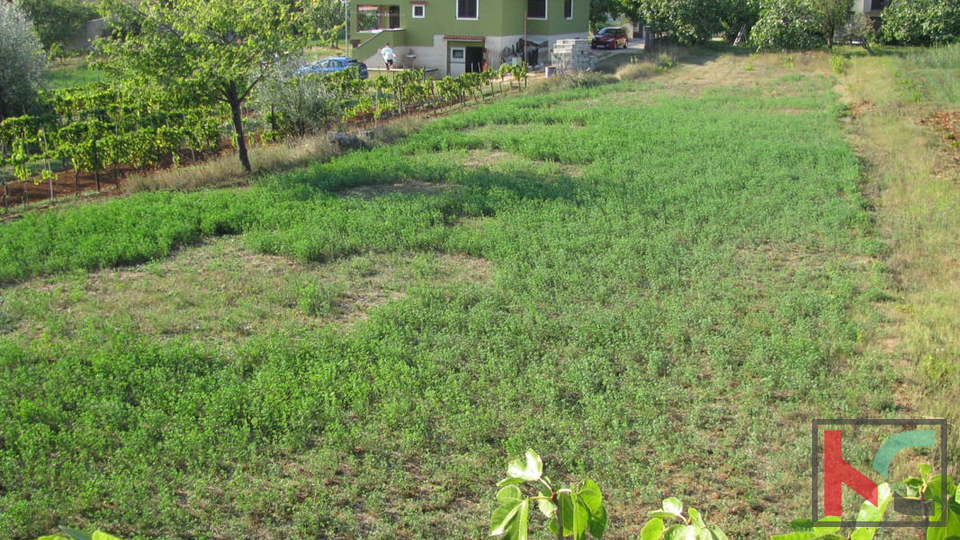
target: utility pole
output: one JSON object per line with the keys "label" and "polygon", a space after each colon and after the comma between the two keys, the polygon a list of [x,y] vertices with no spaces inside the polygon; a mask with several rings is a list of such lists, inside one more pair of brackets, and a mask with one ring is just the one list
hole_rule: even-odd
{"label": "utility pole", "polygon": [[349,0],[344,0],[344,20],[345,26],[344,30],[345,44],[345,57],[350,57],[349,26]]}

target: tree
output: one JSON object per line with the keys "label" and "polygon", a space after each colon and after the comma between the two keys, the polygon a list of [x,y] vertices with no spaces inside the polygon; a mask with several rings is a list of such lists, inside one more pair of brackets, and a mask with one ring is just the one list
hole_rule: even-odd
{"label": "tree", "polygon": [[625,12],[634,18],[642,21],[655,31],[668,33],[681,44],[693,44],[705,42],[722,29],[720,22],[720,11],[724,0],[624,0]]}
{"label": "tree", "polygon": [[33,24],[17,3],[0,2],[0,120],[9,116],[25,115],[34,103],[37,92],[42,85],[42,77],[46,68],[46,59],[38,36]]}
{"label": "tree", "polygon": [[834,37],[838,31],[842,30],[852,14],[853,0],[809,0],[812,8],[819,16],[820,33],[826,41],[827,47],[832,49]]}
{"label": "tree", "polygon": [[874,52],[870,43],[876,40],[877,34],[869,17],[861,13],[854,13],[848,20],[841,32],[843,39],[853,43],[859,43],[872,56]]}
{"label": "tree", "polygon": [[798,50],[819,48],[824,45],[832,46],[834,33],[843,27],[850,15],[853,0],[765,0],[758,20],[751,33],[751,42],[759,49],[782,50]]}
{"label": "tree", "polygon": [[625,6],[621,0],[590,0],[589,9],[589,20],[591,28],[598,30],[607,24],[610,19],[615,19],[620,16],[625,14]]}
{"label": "tree", "polygon": [[882,13],[882,36],[885,40],[907,44],[915,44],[928,45],[933,43],[954,41],[960,39],[960,0],[894,0]]}
{"label": "tree", "polygon": [[35,21],[36,28],[43,46],[48,49],[54,44],[59,43],[62,47],[78,35],[86,22],[96,18],[97,12],[91,5],[80,0],[20,0],[20,5],[28,14],[31,20]]}
{"label": "tree", "polygon": [[739,38],[744,41],[748,40],[749,32],[759,19],[761,8],[761,0],[720,0],[718,12],[719,22],[725,38],[730,42],[734,42]]}
{"label": "tree", "polygon": [[[125,77],[127,83],[153,92],[158,88],[176,98],[218,100],[228,105],[236,137],[239,158],[245,171],[251,171],[244,133],[242,107],[253,91],[271,72],[271,67],[292,51],[302,48],[304,11],[290,10],[289,5],[281,0],[143,0],[136,4],[118,0],[108,0],[102,7],[104,14],[121,29],[114,38],[97,42],[110,59],[104,67]],[[187,103],[194,107],[202,103]]]}
{"label": "tree", "polygon": [[[270,125],[271,137],[301,137],[324,127],[340,112],[339,106],[343,100],[338,98],[334,90],[328,87],[333,84],[340,74],[329,76],[318,74],[294,75],[297,64],[291,60],[275,68],[275,73],[262,84],[254,95],[259,109],[266,112],[265,117]],[[389,81],[386,77],[377,80]]]}
{"label": "tree", "polygon": [[297,0],[295,3],[305,10],[305,25],[325,47],[338,47],[338,40],[343,36],[345,2],[341,0]]}

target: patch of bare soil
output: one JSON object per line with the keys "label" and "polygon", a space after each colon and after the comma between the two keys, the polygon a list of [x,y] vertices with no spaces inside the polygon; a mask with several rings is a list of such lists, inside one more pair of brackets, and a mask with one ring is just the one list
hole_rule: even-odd
{"label": "patch of bare soil", "polygon": [[476,167],[479,166],[487,166],[517,158],[515,155],[505,151],[497,150],[472,150],[468,152],[468,157],[463,165]]}
{"label": "patch of bare soil", "polygon": [[960,111],[940,111],[920,120],[921,124],[933,127],[942,134],[946,144],[944,150],[951,156],[955,163],[960,164]]}
{"label": "patch of bare soil", "polygon": [[7,293],[23,306],[42,301],[49,307],[44,310],[19,310],[6,331],[31,339],[48,330],[47,317],[57,317],[60,337],[67,338],[80,328],[107,330],[123,326],[143,334],[159,336],[190,336],[200,340],[234,341],[249,336],[291,329],[299,331],[333,324],[344,327],[366,319],[372,309],[407,295],[410,287],[422,282],[439,283],[487,284],[492,280],[493,266],[488,260],[465,256],[429,253],[367,254],[325,263],[298,263],[286,257],[250,252],[238,238],[218,238],[196,247],[185,248],[166,259],[132,267],[99,271],[77,278],[58,277],[39,279],[12,287]]}

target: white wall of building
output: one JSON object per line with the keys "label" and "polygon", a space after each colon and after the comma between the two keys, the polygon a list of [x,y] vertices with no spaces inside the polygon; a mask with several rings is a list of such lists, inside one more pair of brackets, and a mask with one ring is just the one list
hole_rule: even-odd
{"label": "white wall of building", "polygon": [[[396,55],[396,63],[399,67],[404,65],[404,58],[408,53],[416,55],[414,62],[415,67],[437,69],[437,75],[442,78],[448,74],[448,43],[443,34],[433,35],[433,43],[432,47],[399,46],[393,47]],[[487,36],[484,42],[475,44],[486,48],[488,52],[488,69],[497,69],[502,62],[503,51],[514,46],[523,38],[522,34],[505,36]],[[536,43],[548,42],[548,49],[541,49],[540,64],[549,62],[550,52],[557,40],[564,39],[586,39],[586,33],[570,33],[545,36],[539,35],[528,35],[528,41]],[[384,62],[379,52],[363,60],[370,68],[379,69],[385,68]]]}

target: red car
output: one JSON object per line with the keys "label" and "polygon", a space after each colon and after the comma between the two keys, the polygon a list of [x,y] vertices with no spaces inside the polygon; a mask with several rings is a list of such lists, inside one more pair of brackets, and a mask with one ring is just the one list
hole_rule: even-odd
{"label": "red car", "polygon": [[596,33],[591,43],[591,48],[597,48],[599,47],[611,49],[622,48],[626,49],[628,40],[627,33],[623,28],[617,27],[605,27]]}

